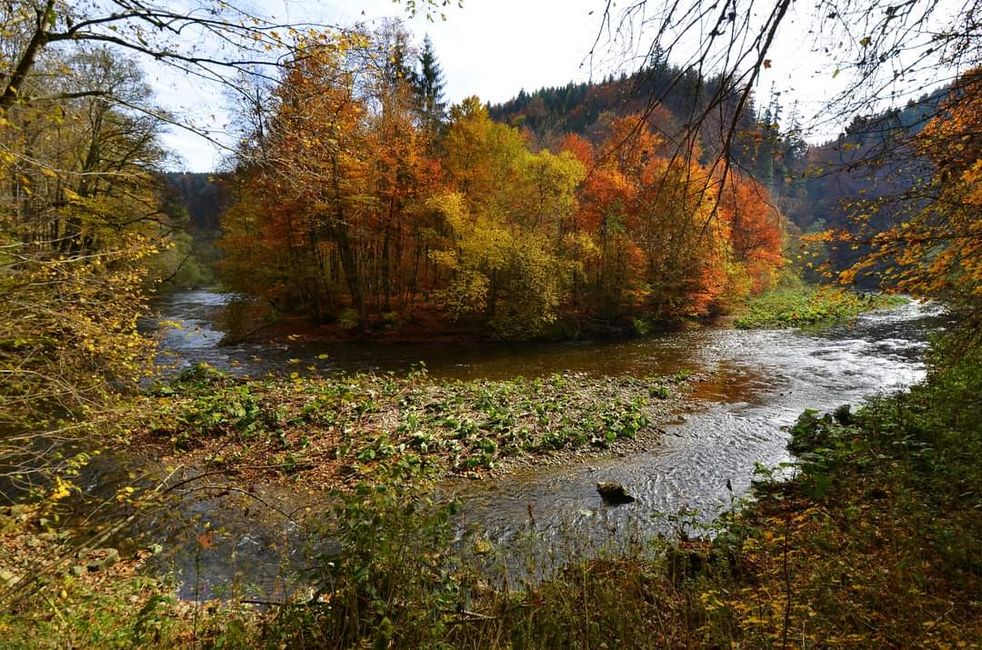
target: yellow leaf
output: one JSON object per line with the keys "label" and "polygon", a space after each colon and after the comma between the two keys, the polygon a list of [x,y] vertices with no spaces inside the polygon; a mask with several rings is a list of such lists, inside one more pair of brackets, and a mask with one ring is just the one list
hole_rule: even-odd
{"label": "yellow leaf", "polygon": [[51,501],[57,501],[65,498],[70,495],[71,488],[71,484],[56,476],[55,481],[55,488],[49,496]]}

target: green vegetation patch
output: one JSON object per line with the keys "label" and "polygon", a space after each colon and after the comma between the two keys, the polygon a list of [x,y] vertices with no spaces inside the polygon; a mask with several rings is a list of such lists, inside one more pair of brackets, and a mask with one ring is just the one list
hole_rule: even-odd
{"label": "green vegetation patch", "polygon": [[749,300],[745,306],[737,312],[734,326],[744,329],[798,327],[813,325],[829,324],[853,318],[862,313],[876,309],[894,307],[906,303],[907,299],[901,296],[878,294],[859,294],[842,288],[810,285],[796,282],[785,284]]}
{"label": "green vegetation patch", "polygon": [[173,454],[191,454],[201,462],[244,471],[263,471],[295,475],[299,472],[323,485],[349,484],[372,475],[381,466],[402,468],[407,476],[490,470],[504,458],[585,449],[604,450],[617,442],[656,432],[656,425],[678,407],[679,386],[687,382],[685,373],[670,378],[590,377],[580,374],[556,374],[541,378],[500,381],[435,381],[424,372],[415,372],[406,377],[384,374],[270,378],[262,380],[237,380],[200,366],[134,404],[132,420],[124,425],[143,432],[138,443],[156,442]]}

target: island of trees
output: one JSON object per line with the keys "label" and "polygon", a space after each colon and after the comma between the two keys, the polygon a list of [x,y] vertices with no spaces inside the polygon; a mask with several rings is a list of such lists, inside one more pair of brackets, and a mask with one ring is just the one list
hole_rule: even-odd
{"label": "island of trees", "polygon": [[371,325],[413,316],[414,311],[438,310],[440,321],[475,326],[499,338],[529,338],[544,334],[558,321],[621,323],[643,318],[666,320],[723,313],[750,295],[772,287],[784,262],[785,222],[766,189],[749,175],[705,162],[698,151],[680,156],[667,109],[645,119],[639,114],[612,115],[587,138],[568,132],[545,146],[522,129],[495,121],[476,97],[444,110],[438,72],[431,49],[422,50],[418,72],[402,51],[409,35],[391,26],[374,32],[356,32],[303,44],[303,55],[288,66],[283,80],[252,113],[255,124],[239,155],[231,207],[223,216],[223,268],[230,286],[285,311],[302,311],[318,322],[337,322],[366,332]]}

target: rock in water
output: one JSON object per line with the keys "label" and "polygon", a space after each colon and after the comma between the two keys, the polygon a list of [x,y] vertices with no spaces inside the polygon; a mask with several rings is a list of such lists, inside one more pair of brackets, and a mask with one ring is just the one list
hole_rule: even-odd
{"label": "rock in water", "polygon": [[626,493],[624,486],[617,482],[597,482],[597,490],[601,496],[605,504],[610,505],[621,505],[634,502],[636,499],[632,496]]}

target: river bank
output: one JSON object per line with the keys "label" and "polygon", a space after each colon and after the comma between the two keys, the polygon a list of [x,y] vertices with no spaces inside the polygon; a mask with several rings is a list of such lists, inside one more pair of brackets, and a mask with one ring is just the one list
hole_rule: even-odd
{"label": "river bank", "polygon": [[[283,591],[284,548],[295,548],[300,538],[316,540],[293,519],[325,508],[330,486],[372,482],[371,469],[394,467],[405,475],[463,477],[440,485],[440,493],[460,496],[454,524],[461,531],[477,528],[494,545],[524,544],[530,512],[540,533],[534,553],[558,568],[568,552],[585,552],[609,541],[611,527],[624,532],[622,540],[672,533],[679,512],[698,512],[690,529],[709,523],[749,488],[756,464],[772,467],[789,460],[786,428],[805,407],[832,408],[880,392],[897,391],[922,379],[926,335],[944,323],[938,306],[912,303],[893,310],[871,312],[844,324],[817,331],[704,328],[617,342],[544,344],[337,345],[299,341],[270,346],[247,344],[220,347],[212,315],[228,298],[219,294],[195,292],[171,296],[165,316],[182,326],[162,329],[162,356],[172,364],[171,379],[202,360],[229,374],[212,395],[204,384],[195,395],[150,395],[135,409],[142,417],[139,451],[153,463],[183,468],[180,480],[193,479],[208,467],[200,486],[219,484],[212,490],[189,490],[189,503],[174,510],[174,520],[163,527],[156,517],[146,533],[156,531],[187,598],[216,593],[232,582],[252,583],[256,597]],[[518,405],[541,393],[550,419],[571,403],[598,423],[594,410],[629,419],[650,408],[650,424],[631,437],[616,435],[612,445],[570,441],[558,451],[543,440],[501,439],[493,432],[466,430],[491,417],[475,404],[475,393],[486,390]],[[397,393],[408,394],[416,412],[425,400],[457,400],[451,415],[464,427],[440,421],[444,414],[424,410],[419,422],[441,442],[431,448],[425,435],[413,442],[401,428]],[[595,485],[603,480],[621,482],[638,500],[629,507],[604,510]],[[674,378],[679,371],[690,376],[664,399],[645,394],[645,378]],[[302,411],[305,400],[321,403],[311,408],[329,412],[332,403],[348,403],[339,422],[308,421]],[[519,416],[512,433],[539,427],[533,403],[526,409],[503,406],[502,413]],[[603,401],[619,395],[646,398],[648,406],[609,409]],[[127,476],[107,468],[99,482],[129,485]],[[208,529],[213,548],[201,550],[192,541]],[[564,539],[569,531],[589,542],[571,550]],[[345,444],[344,427],[358,433],[364,444]],[[570,375],[563,390],[548,384],[555,375]],[[426,375],[408,379],[424,360]],[[425,384],[436,393],[431,398],[418,391]],[[269,522],[257,520],[259,512],[272,512]],[[323,464],[322,486],[313,465]],[[344,377],[361,377],[346,389]],[[394,458],[411,459],[401,470]],[[515,575],[525,571],[516,555]],[[283,539],[283,528],[293,531],[289,542]],[[191,458],[199,469],[186,468]]]}
{"label": "river bank", "polygon": [[[214,360],[234,376],[189,371],[180,387],[162,383],[113,424],[118,431],[141,421],[139,453],[152,464],[185,466],[187,500],[171,506],[167,516],[152,510],[141,530],[145,545],[161,547],[161,555],[148,559],[152,572],[171,571],[180,597],[194,601],[239,593],[247,600],[276,601],[309,597],[310,570],[339,559],[325,556],[324,539],[347,539],[357,547],[391,524],[387,544],[424,548],[435,538],[447,540],[438,556],[465,549],[483,572],[469,588],[476,594],[523,583],[523,575],[548,582],[562,578],[566,570],[599,557],[626,557],[664,535],[698,536],[748,490],[758,463],[771,468],[789,460],[786,429],[804,408],[856,403],[873,393],[900,390],[924,378],[925,335],[939,326],[939,309],[917,303],[862,316],[847,324],[819,332],[702,329],[626,342],[532,346],[422,346],[340,349],[308,344],[222,347],[208,317],[220,295],[175,296],[184,327],[163,334],[178,367],[191,368],[194,360]],[[605,508],[596,490],[598,481],[620,481],[638,501],[622,508]],[[127,486],[132,481],[105,457],[97,484]],[[442,522],[439,531],[415,521],[406,529],[396,515],[408,507]],[[611,423],[635,436],[567,435],[606,430]],[[340,531],[333,526],[343,519],[365,527]],[[419,418],[415,430],[399,416],[404,411]],[[428,372],[413,375],[409,369],[424,358]],[[597,426],[580,431],[575,424],[592,417]],[[217,606],[217,610],[237,617],[233,606]],[[360,567],[345,566],[332,580]],[[435,476],[463,477],[434,483]]]}
{"label": "river bank", "polygon": [[[518,344],[557,343],[571,341],[615,341],[675,332],[701,327],[777,328],[833,325],[874,310],[896,307],[907,302],[907,298],[879,293],[859,293],[848,288],[807,283],[792,275],[786,275],[776,285],[721,312],[701,317],[662,319],[647,316],[641,313],[606,320],[584,314],[565,314],[536,336],[511,341]],[[331,322],[317,323],[302,315],[283,313],[241,295],[225,294],[231,297],[210,315],[224,333],[223,344],[350,344],[395,345],[418,344],[485,344],[495,339],[488,330],[466,320],[448,320],[445,313],[434,307],[420,306],[402,311],[389,311],[370,320],[365,330],[358,330],[351,319],[341,318]]]}
{"label": "river bank", "polygon": [[743,329],[766,328],[819,327],[845,321],[874,310],[895,308],[910,301],[904,296],[875,293],[859,294],[847,288],[821,285],[810,285],[796,278],[785,278],[782,283],[760,295],[750,298],[733,316],[733,325]]}
{"label": "river bank", "polygon": [[[840,409],[832,416],[807,412],[797,420],[789,443],[801,459],[789,480],[775,483],[762,476],[752,502],[738,503],[714,523],[709,536],[638,540],[629,551],[593,558],[571,558],[565,569],[538,585],[498,582],[481,567],[516,548],[497,548],[477,534],[454,546],[453,503],[433,498],[424,483],[401,483],[354,494],[323,513],[324,527],[341,545],[310,570],[316,588],[289,605],[260,610],[228,600],[197,605],[172,601],[160,587],[125,576],[109,593],[107,583],[84,583],[69,575],[53,579],[46,590],[24,599],[20,616],[0,618],[0,627],[11,647],[54,647],[69,637],[77,647],[189,646],[256,647],[345,647],[370,644],[409,648],[443,644],[453,647],[701,647],[737,644],[748,647],[973,647],[982,633],[980,578],[977,549],[982,540],[979,514],[982,420],[977,395],[982,386],[979,358],[940,363],[925,383],[895,396],[876,398],[859,411]],[[84,603],[111,605],[111,615],[100,616]]]}

